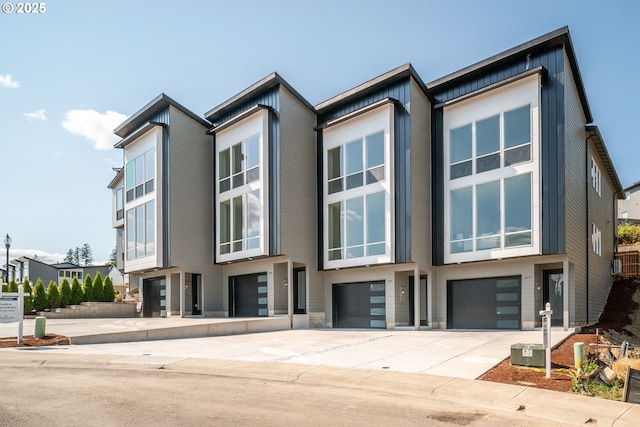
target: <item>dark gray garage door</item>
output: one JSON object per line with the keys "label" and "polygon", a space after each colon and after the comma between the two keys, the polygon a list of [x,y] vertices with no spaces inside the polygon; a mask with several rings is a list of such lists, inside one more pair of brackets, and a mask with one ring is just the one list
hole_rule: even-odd
{"label": "dark gray garage door", "polygon": [[449,281],[447,285],[447,312],[448,328],[457,329],[520,329],[521,280],[519,276],[515,277],[492,278],[454,281]]}
{"label": "dark gray garage door", "polygon": [[230,317],[262,317],[268,315],[267,294],[267,274],[265,273],[229,277],[229,307]]}
{"label": "dark gray garage door", "polygon": [[386,328],[385,313],[385,284],[383,280],[379,282],[353,283],[345,284],[334,284],[332,289],[333,303],[333,325],[337,328]]}

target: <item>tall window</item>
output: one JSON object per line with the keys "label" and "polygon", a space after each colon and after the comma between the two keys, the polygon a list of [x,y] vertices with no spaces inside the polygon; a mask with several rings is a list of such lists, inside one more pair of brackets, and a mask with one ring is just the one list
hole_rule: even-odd
{"label": "tall window", "polygon": [[601,256],[602,254],[602,234],[598,227],[594,224],[592,224],[592,249],[597,255]]}
{"label": "tall window", "polygon": [[217,224],[217,254],[219,261],[224,261],[264,254],[265,226],[265,190],[266,180],[264,166],[264,133],[266,129],[266,112],[247,119],[220,133],[216,137],[218,147],[216,157],[217,176],[216,197],[218,207]]}
{"label": "tall window", "polygon": [[539,205],[539,116],[540,81],[537,75],[527,77],[509,84],[498,90],[484,93],[444,108],[444,159],[446,167],[444,172],[445,262],[450,263],[535,254],[539,253],[540,238],[536,233],[540,222]]}
{"label": "tall window", "polygon": [[326,258],[328,262],[347,261],[389,255],[388,234],[389,209],[388,156],[388,148],[385,143],[385,130],[380,130],[361,137],[330,145],[326,152],[325,174],[326,178],[325,189],[327,195],[326,214]]}
{"label": "tall window", "polygon": [[126,232],[127,244],[126,251],[128,260],[136,259],[155,254],[155,201],[150,201],[128,210],[127,209]]}
{"label": "tall window", "polygon": [[115,190],[116,206],[116,220],[120,220],[124,218],[124,190],[123,188],[119,188]]}
{"label": "tall window", "polygon": [[126,200],[129,202],[137,198],[154,191],[155,161],[155,150],[153,149],[127,162],[125,170],[126,192]]}

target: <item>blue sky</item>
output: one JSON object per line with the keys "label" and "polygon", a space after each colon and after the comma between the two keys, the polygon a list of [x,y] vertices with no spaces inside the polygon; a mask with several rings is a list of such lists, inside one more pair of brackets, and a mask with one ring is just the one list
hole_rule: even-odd
{"label": "blue sky", "polygon": [[[199,116],[275,70],[314,105],[409,61],[426,83],[568,24],[596,126],[599,126],[623,186],[639,181],[636,126],[639,119],[640,71],[640,1],[541,1],[421,1],[417,0],[361,1],[286,1],[104,0],[82,1],[46,1],[43,14],[18,14],[14,11],[0,14],[0,201],[0,235],[12,235],[11,258],[37,255],[45,261],[62,261],[68,249],[90,243],[97,262],[106,261],[115,245],[115,233],[111,227],[111,193],[107,186],[115,174],[111,169],[122,165],[122,151],[111,148],[116,141],[112,129],[163,91]],[[5,260],[4,247],[0,249],[0,259]]]}

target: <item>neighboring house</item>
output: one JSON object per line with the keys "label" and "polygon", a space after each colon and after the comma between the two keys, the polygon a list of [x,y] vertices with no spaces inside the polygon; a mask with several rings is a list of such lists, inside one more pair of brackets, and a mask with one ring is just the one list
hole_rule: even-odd
{"label": "neighboring house", "polygon": [[640,223],[640,181],[634,183],[630,186],[624,189],[625,197],[624,199],[618,201],[618,215],[619,223]]}
{"label": "neighboring house", "polygon": [[319,219],[318,266],[325,274],[326,327],[391,328],[398,326],[428,325],[428,286],[431,270],[431,205],[430,151],[431,147],[431,103],[424,84],[411,65],[404,65],[315,106],[317,114]]}
{"label": "neighboring house", "polygon": [[[60,286],[65,278],[71,285],[73,278],[77,278],[78,282],[82,284],[88,274],[93,281],[99,271],[103,281],[109,273],[110,265],[94,266],[80,266],[70,263],[65,262],[61,263],[50,265],[57,270],[57,279],[56,281]],[[48,280],[45,284],[45,287],[48,283]]]}
{"label": "neighboring house", "polygon": [[116,231],[116,266],[120,271],[124,271],[124,259],[126,244],[124,233],[124,199],[125,195],[124,184],[124,168],[113,168],[116,175],[108,186],[108,188],[112,190],[112,209],[113,213],[112,218],[112,226]]}
{"label": "neighboring house", "polygon": [[216,264],[221,265],[222,281],[215,305],[226,317],[249,317],[289,315],[296,326],[324,326],[324,295],[321,276],[316,267],[316,149],[314,128],[316,119],[313,107],[278,74],[272,73],[204,115],[213,125],[209,132],[214,138],[215,173],[213,195],[215,210],[215,228],[214,251]]}
{"label": "neighboring house", "polygon": [[[124,239],[118,238],[118,259],[124,259],[124,273],[130,276],[130,286],[142,289],[144,317],[162,317],[174,315],[221,315],[211,307],[220,302],[219,288],[220,278],[213,263],[212,248],[212,196],[213,190],[212,137],[206,134],[210,124],[162,93],[118,126],[114,132],[122,139],[114,146],[123,150],[124,175],[120,170],[110,185],[114,192],[114,225],[118,231],[124,228]],[[118,202],[118,197],[125,197],[123,202]]]}
{"label": "neighboring house", "polygon": [[110,278],[113,285],[114,289],[122,295],[124,295],[129,289],[128,280],[128,276],[122,273],[115,265],[110,265],[108,271],[108,277]]}
{"label": "neighboring house", "polygon": [[52,281],[57,282],[57,271],[55,267],[30,257],[20,257],[9,262],[12,266],[10,273],[9,282],[13,279],[15,279],[17,283],[22,283],[25,279],[29,280],[31,286],[33,287],[38,279],[41,279],[45,288]]}
{"label": "neighboring house", "polygon": [[144,316],[198,315],[228,317],[290,316],[292,327],[532,329],[542,323],[538,312],[550,301],[553,311],[552,324],[566,326],[594,323],[603,309],[612,281],[611,269],[616,245],[617,202],[624,194],[601,135],[593,120],[567,27],[562,28],[425,85],[409,63],[313,106],[274,72],[199,118],[163,94],[116,128],[124,154],[124,166],[109,185],[114,197],[113,226],[118,232],[118,258],[131,278],[131,288],[141,287]]}
{"label": "neighboring house", "polygon": [[604,306],[612,281],[610,271],[615,249],[615,217],[617,199],[623,196],[622,189],[597,127],[589,125],[593,121],[567,27],[563,28],[435,81],[427,85],[436,102],[433,111],[433,232],[434,264],[438,266],[434,291],[434,327],[491,329],[496,328],[531,329],[540,323],[539,311],[550,300],[553,311],[553,325],[582,325],[596,321]]}

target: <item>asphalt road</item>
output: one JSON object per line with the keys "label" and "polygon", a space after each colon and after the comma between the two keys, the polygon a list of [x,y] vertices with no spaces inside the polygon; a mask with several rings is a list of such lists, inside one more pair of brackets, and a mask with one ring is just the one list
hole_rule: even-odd
{"label": "asphalt road", "polygon": [[493,426],[558,426],[517,413],[498,412],[461,403],[445,402],[422,397],[413,390],[396,389],[374,390],[362,388],[346,379],[344,383],[310,384],[300,383],[290,378],[247,378],[240,365],[237,376],[223,376],[202,372],[178,372],[156,366],[92,363],[88,357],[75,363],[49,364],[26,352],[0,363],[0,426],[46,425],[51,426],[337,426]]}

